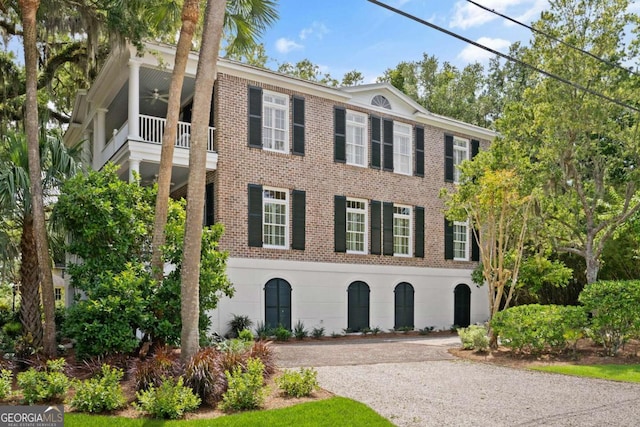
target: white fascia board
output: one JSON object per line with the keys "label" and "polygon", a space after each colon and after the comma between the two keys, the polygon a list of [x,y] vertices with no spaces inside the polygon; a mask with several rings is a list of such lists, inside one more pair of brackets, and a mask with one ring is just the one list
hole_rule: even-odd
{"label": "white fascia board", "polygon": [[471,137],[475,137],[491,141],[498,136],[498,133],[492,130],[481,127],[443,116],[432,113],[415,112],[415,120],[436,127],[454,132],[458,132]]}

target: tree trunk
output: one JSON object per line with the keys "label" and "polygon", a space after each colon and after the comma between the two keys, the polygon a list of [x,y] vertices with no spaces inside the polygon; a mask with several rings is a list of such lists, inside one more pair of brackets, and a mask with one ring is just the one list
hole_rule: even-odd
{"label": "tree trunk", "polygon": [[152,246],[152,266],[154,270],[154,275],[158,283],[162,282],[164,265],[161,249],[165,242],[165,230],[168,213],[168,206],[174,149],[177,133],[177,128],[184,77],[194,33],[197,25],[199,12],[199,0],[185,0],[182,11],[182,25],[176,50],[174,67],[169,92],[166,122],[163,138],[158,178],[158,186],[155,209],[155,216]]}
{"label": "tree trunk", "polygon": [[25,215],[20,245],[21,253],[21,258],[20,275],[21,281],[19,290],[21,303],[20,308],[20,316],[23,327],[23,335],[26,339],[26,342],[30,342],[36,350],[42,346],[42,337],[43,333],[40,306],[40,284],[39,280],[37,255],[34,251],[33,222],[31,215]]}
{"label": "tree trunk", "polygon": [[54,290],[46,229],[42,189],[39,141],[37,93],[38,55],[37,49],[36,14],[40,4],[40,0],[19,0],[22,21],[26,79],[25,122],[25,132],[27,141],[30,184],[31,188],[33,224],[33,232],[41,284],[45,323],[43,346],[44,354],[53,358],[56,354],[55,327],[55,307]]}
{"label": "tree trunk", "polygon": [[205,20],[195,85],[195,92],[193,108],[191,143],[190,149],[186,220],[183,259],[181,275],[181,360],[185,362],[198,352],[199,344],[199,274],[206,174],[206,151],[212,91],[217,75],[217,58],[223,29],[226,0],[207,0]]}

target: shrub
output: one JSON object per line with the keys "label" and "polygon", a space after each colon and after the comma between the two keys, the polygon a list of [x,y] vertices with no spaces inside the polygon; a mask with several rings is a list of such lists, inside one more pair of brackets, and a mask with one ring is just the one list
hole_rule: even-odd
{"label": "shrub", "polygon": [[239,332],[238,337],[241,341],[250,342],[254,341],[254,336],[252,332],[248,329],[244,329]]}
{"label": "shrub", "polygon": [[318,339],[322,338],[325,334],[325,328],[323,327],[317,327],[312,329],[311,335],[314,339]]}
{"label": "shrub", "polygon": [[260,341],[254,343],[247,353],[247,359],[252,358],[258,359],[263,363],[264,367],[264,376],[268,377],[274,373],[276,368],[274,355],[271,347],[270,342]]}
{"label": "shrub", "polygon": [[172,377],[177,376],[180,372],[180,367],[177,353],[172,351],[169,347],[164,346],[156,349],[154,353],[143,360],[137,360],[133,366],[131,374],[134,379],[134,384],[136,391],[146,390],[152,386],[159,386],[165,377]]}
{"label": "shrub", "polygon": [[604,347],[607,355],[614,356],[620,348],[631,338],[640,334],[640,312],[638,308],[640,304],[640,281],[600,281],[586,286],[579,296],[579,301],[583,304],[586,311],[591,313],[592,317],[589,331],[592,338]]}
{"label": "shrub", "polygon": [[283,325],[279,325],[273,332],[276,338],[276,340],[281,341],[288,341],[292,335],[290,331],[282,326]]}
{"label": "shrub", "polygon": [[37,403],[54,400],[60,400],[67,391],[70,385],[70,381],[63,371],[66,363],[64,359],[56,359],[47,361],[45,370],[39,371],[34,368],[30,368],[26,371],[22,372],[17,375],[17,383],[22,391],[24,403],[31,405]]}
{"label": "shrub", "polygon": [[372,331],[369,327],[365,327],[361,329],[360,332],[362,336],[365,336],[372,332]]}
{"label": "shrub", "polygon": [[380,327],[376,326],[377,327],[371,328],[370,332],[371,330],[372,335],[377,335],[382,332],[382,329]]}
{"label": "shrub", "polygon": [[280,377],[276,378],[276,383],[285,395],[292,397],[302,397],[309,396],[319,386],[317,380],[317,372],[312,368],[302,368],[298,371],[285,370]]}
{"label": "shrub", "polygon": [[419,334],[422,335],[427,335],[431,333],[436,328],[433,326],[427,326],[419,330]]}
{"label": "shrub", "polygon": [[12,386],[13,375],[11,371],[7,369],[2,369],[0,372],[0,400],[4,399],[11,394]]}
{"label": "shrub", "polygon": [[573,331],[578,331],[585,327],[587,318],[584,310],[580,307],[532,304],[514,307],[496,313],[491,321],[491,326],[495,334],[499,336],[502,344],[518,352],[525,351],[538,353],[548,348],[555,350],[564,350],[567,346],[567,339]]}
{"label": "shrub", "polygon": [[77,410],[82,412],[97,413],[117,409],[123,406],[125,401],[120,383],[123,376],[123,370],[104,364],[101,373],[98,377],[75,382],[75,394],[71,400],[70,405]]}
{"label": "shrub", "polygon": [[150,386],[148,390],[135,393],[139,403],[135,405],[138,409],[147,413],[155,418],[176,419],[181,418],[185,412],[193,411],[197,409],[201,402],[200,398],[194,394],[191,388],[184,386],[182,376],[176,380],[172,378],[164,378],[160,387]]}
{"label": "shrub", "polygon": [[487,335],[487,330],[483,326],[475,325],[470,325],[470,327],[458,329],[458,334],[461,340],[463,348],[481,352],[487,351],[489,347],[489,339]]}
{"label": "shrub", "polygon": [[301,340],[308,336],[308,332],[304,326],[303,322],[299,320],[298,321],[294,327],[293,335],[297,338],[295,339]]}
{"label": "shrub", "polygon": [[237,366],[230,372],[226,370],[225,375],[227,377],[228,387],[227,391],[223,395],[223,399],[219,407],[224,411],[232,411],[254,409],[261,407],[263,403],[265,395],[263,374],[264,370],[264,365],[259,359],[248,358],[245,373],[240,366]]}
{"label": "shrub", "polygon": [[243,330],[248,329],[253,325],[253,321],[246,315],[240,315],[232,314],[232,319],[228,323],[229,329],[228,336],[232,338],[238,337],[239,332]]}
{"label": "shrub", "polygon": [[256,337],[261,340],[265,340],[269,338],[272,334],[272,330],[264,323],[265,322],[259,321],[256,326],[255,333]]}
{"label": "shrub", "polygon": [[22,326],[21,322],[17,321],[10,321],[2,327],[2,331],[10,338],[15,339],[19,337],[22,333]]}
{"label": "shrub", "polygon": [[187,364],[185,368],[185,379],[184,383],[188,386],[199,396],[201,400],[213,406],[216,402],[220,400],[227,387],[226,378],[220,362],[221,358],[221,352],[213,347],[207,347],[199,350],[191,359]]}

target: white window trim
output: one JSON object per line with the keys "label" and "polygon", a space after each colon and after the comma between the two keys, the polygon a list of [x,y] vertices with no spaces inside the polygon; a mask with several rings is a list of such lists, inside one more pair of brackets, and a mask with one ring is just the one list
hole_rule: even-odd
{"label": "white window trim", "polygon": [[[413,169],[412,167],[413,163],[413,143],[412,126],[408,124],[394,121],[393,124],[394,142],[393,146],[394,168],[394,172],[403,175],[412,175]],[[404,136],[408,137],[408,154],[398,152],[399,145],[397,142],[400,136]],[[396,156],[408,157],[408,171],[401,171],[397,169],[398,162]],[[400,131],[404,129],[405,131]]]}
{"label": "white window trim", "polygon": [[[453,239],[454,253],[454,261],[470,261],[470,232],[468,220],[463,222],[458,221],[453,223],[454,227]],[[463,258],[455,257],[455,228],[456,225],[461,226],[466,226],[466,232],[465,253],[465,257]]]}
{"label": "white window trim", "polygon": [[[346,164],[354,166],[363,167],[368,167],[368,147],[367,143],[368,139],[368,118],[366,114],[349,110],[346,110],[346,136],[345,140],[346,158]],[[362,138],[364,154],[363,159],[363,163],[361,164],[355,162],[349,161],[349,146],[356,145],[349,141],[349,137],[350,135],[349,130],[349,126],[362,128]],[[364,119],[361,126],[359,123],[357,123],[349,120],[348,118],[350,114],[357,116],[359,116]]]}
{"label": "white window trim", "polygon": [[[462,161],[469,160],[470,156],[470,143],[469,139],[462,138],[460,137],[454,136],[453,146],[454,154],[454,165],[453,163],[454,171],[454,183],[459,183],[459,175],[460,177],[459,164],[462,162],[458,163],[456,161],[456,152],[463,152],[465,153]],[[465,143],[465,148],[460,147],[455,144],[458,143]]]}
{"label": "white window trim", "polygon": [[[412,257],[413,251],[414,229],[413,207],[405,205],[394,204],[393,220],[394,224],[394,256],[399,257]],[[395,253],[395,222],[396,216],[409,217],[409,225],[408,227],[409,231],[408,240],[408,254]],[[409,215],[396,214],[395,207],[408,209]]]}
{"label": "white window trim", "polygon": [[[364,232],[363,251],[346,250],[347,253],[352,254],[368,254],[368,250],[369,246],[368,242],[369,226],[369,212],[368,207],[369,203],[368,200],[363,199],[351,198],[347,198],[347,205],[349,201],[359,202],[363,204],[365,210],[356,209],[352,209],[347,206],[346,209],[347,219],[347,225],[348,223],[348,214],[350,210],[354,212],[363,213],[364,215]],[[345,237],[346,243],[348,247],[348,232],[347,230]]]}
{"label": "white window trim", "polygon": [[[276,110],[285,110],[284,146],[283,150],[265,147],[263,142],[263,150],[287,154],[290,150],[289,134],[290,122],[290,115],[289,96],[281,93],[264,90],[262,96],[262,131],[264,136],[265,128],[266,109],[269,108]],[[265,101],[265,96],[271,96],[281,98],[285,100],[284,106]]]}
{"label": "white window trim", "polygon": [[[288,189],[277,188],[267,187],[263,187],[262,201],[263,207],[262,226],[263,240],[264,242],[264,228],[265,224],[264,217],[266,211],[265,206],[267,203],[276,204],[280,204],[284,205],[286,209],[285,218],[284,231],[285,229],[285,237],[284,235],[285,244],[282,246],[277,245],[263,244],[263,248],[278,249],[289,249],[290,243],[289,239],[290,213],[290,195]],[[278,200],[265,199],[264,194],[265,191],[283,192],[287,198],[284,201]]]}

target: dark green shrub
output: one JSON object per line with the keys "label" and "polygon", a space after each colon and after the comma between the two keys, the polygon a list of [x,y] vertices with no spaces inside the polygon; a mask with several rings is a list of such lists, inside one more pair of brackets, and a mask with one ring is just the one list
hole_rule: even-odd
{"label": "dark green shrub", "polygon": [[325,334],[325,328],[323,327],[317,327],[312,329],[311,335],[314,339],[318,339],[322,338]]}
{"label": "dark green shrub", "polygon": [[13,339],[15,339],[19,337],[22,333],[22,325],[20,321],[13,321],[13,320],[8,322],[2,327],[2,331],[9,337]]}
{"label": "dark green shrub", "polygon": [[489,339],[487,335],[487,331],[485,327],[477,325],[470,325],[469,327],[458,329],[458,334],[462,342],[463,349],[473,350],[477,352],[483,352],[488,350],[489,346]]}
{"label": "dark green shrub", "polygon": [[365,327],[360,330],[361,335],[365,336],[372,332],[372,331],[369,327]]}
{"label": "dark green shrub", "polygon": [[256,324],[255,335],[258,339],[263,340],[265,340],[269,338],[269,337],[273,335],[272,330],[272,329],[267,326],[264,322],[260,321]]}
{"label": "dark green shrub", "polygon": [[296,339],[301,340],[302,340],[308,336],[308,332],[304,326],[303,322],[299,320],[298,321],[294,327],[293,335],[294,335]]}
{"label": "dark green shrub", "polygon": [[156,349],[153,354],[142,360],[137,360],[133,365],[131,374],[134,380],[134,384],[136,391],[148,390],[151,386],[159,386],[162,382],[164,378],[178,376],[180,372],[179,356],[168,347],[164,346]]}
{"label": "dark green shrub", "polygon": [[376,326],[377,327],[371,328],[370,332],[371,330],[372,335],[377,335],[382,332],[382,329],[380,327]]}
{"label": "dark green shrub", "polygon": [[70,386],[70,381],[64,372],[66,362],[63,358],[47,361],[45,370],[39,371],[34,368],[30,368],[26,371],[22,372],[17,375],[17,383],[22,392],[24,403],[31,405],[37,403],[48,401],[61,401]]}
{"label": "dark green shrub", "polygon": [[125,401],[120,383],[123,376],[123,370],[106,365],[102,365],[102,372],[98,377],[75,382],[75,393],[70,403],[71,407],[81,412],[96,413],[118,409],[124,405]]}
{"label": "dark green shrub", "polygon": [[419,334],[422,335],[427,335],[434,331],[434,326],[427,326],[419,330]]}
{"label": "dark green shrub", "polygon": [[281,376],[276,378],[276,383],[285,395],[292,397],[302,397],[309,396],[313,391],[319,387],[317,380],[317,372],[312,368],[300,368],[299,371],[284,370]]}
{"label": "dark green shrub", "polygon": [[235,411],[252,409],[256,409],[262,406],[265,396],[263,371],[264,373],[264,366],[259,359],[248,358],[246,365],[246,369],[243,373],[241,366],[237,366],[230,372],[226,370],[225,374],[227,378],[228,386],[227,390],[223,395],[223,399],[220,405],[220,409],[224,411]]}
{"label": "dark green shrub", "polygon": [[273,332],[276,338],[276,340],[281,341],[288,341],[291,337],[291,331],[285,328],[281,325],[279,325]]}
{"label": "dark green shrub", "polygon": [[229,330],[227,335],[231,338],[235,338],[238,337],[239,332],[246,329],[250,329],[254,322],[246,315],[240,315],[232,314],[232,319],[228,323]]}
{"label": "dark green shrub", "polygon": [[11,394],[13,378],[13,375],[11,371],[7,369],[2,369],[0,372],[0,400],[3,400]]}
{"label": "dark green shrub", "polygon": [[224,371],[221,367],[221,352],[215,348],[211,347],[207,347],[199,350],[186,365],[185,370],[185,378],[184,383],[192,389],[200,398],[204,402],[212,406],[221,399],[222,395],[226,390],[227,382]]}
{"label": "dark green shrub", "polygon": [[147,413],[155,418],[172,419],[177,419],[182,417],[185,412],[190,412],[195,410],[199,407],[201,402],[199,397],[193,393],[191,388],[184,386],[182,376],[176,380],[172,378],[164,378],[160,387],[151,386],[145,391],[141,391],[136,393],[139,404],[135,405],[138,409]]}
{"label": "dark green shrub", "polygon": [[579,297],[579,301],[583,304],[586,311],[592,314],[589,331],[590,335],[595,341],[603,346],[608,356],[614,356],[620,348],[630,339],[640,335],[640,281],[601,281],[585,286]]}
{"label": "dark green shrub", "polygon": [[512,307],[497,313],[490,322],[494,334],[498,335],[502,344],[517,352],[525,351],[535,353],[539,353],[546,349],[558,351],[567,348],[567,339],[585,327],[587,321],[586,314],[581,307],[531,304],[527,305]]}

